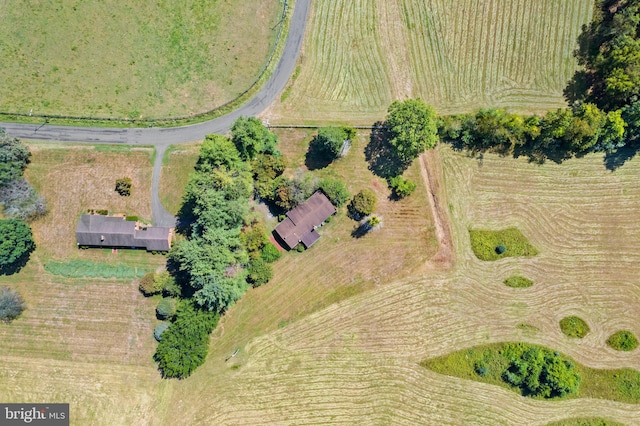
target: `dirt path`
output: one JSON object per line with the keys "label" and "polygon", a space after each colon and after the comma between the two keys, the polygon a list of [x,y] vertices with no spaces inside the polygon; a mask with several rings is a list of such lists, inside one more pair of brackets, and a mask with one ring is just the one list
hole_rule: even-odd
{"label": "dirt path", "polygon": [[425,187],[428,189],[429,201],[435,228],[436,236],[438,240],[438,249],[434,256],[426,263],[425,270],[444,269],[448,269],[453,266],[454,260],[452,233],[448,215],[445,191],[441,181],[443,175],[438,155],[436,149],[431,149],[420,155],[419,160],[421,173]]}

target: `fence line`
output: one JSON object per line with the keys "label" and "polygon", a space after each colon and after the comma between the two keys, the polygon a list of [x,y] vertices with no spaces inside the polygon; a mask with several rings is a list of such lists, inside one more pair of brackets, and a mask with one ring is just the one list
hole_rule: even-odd
{"label": "fence line", "polygon": [[18,113],[10,112],[0,111],[0,116],[33,117],[48,119],[61,119],[83,121],[105,121],[103,122],[116,121],[149,123],[167,121],[179,121],[202,117],[223,109],[237,101],[255,87],[265,74],[273,59],[279,44],[288,8],[288,0],[284,0],[283,11],[279,23],[278,22],[279,27],[275,42],[268,59],[258,76],[250,86],[244,91],[233,99],[228,101],[221,105],[207,111],[184,116],[160,118],[145,118],[141,119],[129,118],[105,117],[75,116],[47,114]]}

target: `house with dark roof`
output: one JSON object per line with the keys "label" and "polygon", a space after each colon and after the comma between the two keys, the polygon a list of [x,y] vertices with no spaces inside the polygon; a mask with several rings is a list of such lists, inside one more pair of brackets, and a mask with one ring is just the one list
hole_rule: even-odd
{"label": "house with dark roof", "polygon": [[320,237],[316,229],[322,225],[325,220],[336,212],[336,209],[326,196],[320,191],[316,192],[302,204],[288,212],[285,219],[277,225],[274,231],[281,240],[291,249],[302,243],[307,248],[311,247]]}
{"label": "house with dark roof", "polygon": [[78,222],[76,230],[76,237],[78,246],[113,248],[143,248],[149,251],[166,251],[170,250],[174,228],[154,227],[127,220],[123,217],[83,214]]}

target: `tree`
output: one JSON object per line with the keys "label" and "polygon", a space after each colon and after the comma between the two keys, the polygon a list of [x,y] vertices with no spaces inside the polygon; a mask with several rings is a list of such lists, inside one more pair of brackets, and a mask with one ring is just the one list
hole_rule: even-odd
{"label": "tree", "polygon": [[241,117],[236,120],[231,129],[231,138],[237,149],[242,159],[247,160],[252,160],[259,154],[265,153],[270,154],[279,154],[276,148],[276,145],[278,140],[277,136],[262,125],[261,121],[254,117]]}
{"label": "tree", "polygon": [[29,161],[30,153],[28,148],[17,138],[9,137],[5,132],[4,128],[0,128],[0,186],[4,186],[9,182],[16,179],[21,178],[24,170]]}
{"label": "tree", "polygon": [[349,199],[350,195],[347,189],[345,184],[341,180],[329,177],[319,180],[318,187],[336,207],[341,207]]}
{"label": "tree", "polygon": [[318,154],[322,155],[331,160],[336,159],[339,155],[343,145],[348,136],[342,127],[323,127],[318,130],[318,135],[312,140],[310,148],[314,149]]}
{"label": "tree", "polygon": [[393,177],[389,180],[389,184],[395,196],[399,198],[403,198],[408,196],[415,191],[416,187],[416,183],[412,181],[403,179],[401,175]]}
{"label": "tree", "polygon": [[156,274],[153,272],[149,272],[142,277],[139,281],[139,289],[142,294],[147,297],[161,293],[163,289],[161,285],[155,280]]}
{"label": "tree", "polygon": [[260,256],[264,261],[268,263],[272,263],[279,259],[283,255],[274,244],[269,242],[262,248]]}
{"label": "tree", "polygon": [[503,375],[503,380],[508,383],[521,389],[524,395],[548,398],[561,397],[576,393],[580,383],[580,378],[573,363],[569,360],[544,348],[533,347],[526,350],[518,357],[512,360],[508,368]]}
{"label": "tree", "polygon": [[162,338],[158,344],[154,358],[164,378],[186,378],[199,366],[204,362],[208,351],[209,335],[218,323],[219,315],[215,313],[201,310],[190,301],[186,300],[180,303],[176,312],[176,319],[162,334]]}
{"label": "tree", "polygon": [[353,198],[349,206],[349,210],[352,216],[355,217],[366,216],[370,214],[374,211],[376,207],[377,199],[375,194],[372,190],[368,189],[364,189],[357,193]]}
{"label": "tree", "polygon": [[0,187],[0,202],[4,207],[4,213],[7,217],[29,221],[45,215],[47,211],[47,206],[44,198],[39,196],[35,189],[23,178],[17,178]]}
{"label": "tree", "polygon": [[215,134],[210,134],[205,136],[200,152],[198,161],[196,165],[196,170],[203,171],[209,171],[220,166],[224,166],[230,169],[237,169],[240,165],[240,155],[233,142],[224,136]]}
{"label": "tree", "polygon": [[437,134],[436,115],[435,110],[420,99],[408,99],[404,101],[394,101],[389,108],[385,123],[391,135],[390,144],[395,148],[397,156],[402,160],[406,162],[410,162],[422,152],[426,150],[434,147],[437,141]]}
{"label": "tree", "polygon": [[165,320],[169,319],[169,320],[173,318],[176,312],[176,300],[172,298],[163,298],[158,304],[156,308],[156,314],[159,319]]}
{"label": "tree", "polygon": [[124,196],[131,196],[132,179],[128,177],[123,177],[125,178],[120,178],[116,180],[115,190],[119,195]]}
{"label": "tree", "polygon": [[26,223],[21,220],[13,219],[0,220],[0,273],[9,273],[14,272],[23,266],[28,259],[30,254],[35,248],[35,244],[30,227]]}
{"label": "tree", "polygon": [[254,287],[258,287],[270,281],[273,276],[273,269],[271,265],[261,258],[254,258],[250,263],[247,269],[247,281]]}
{"label": "tree", "polygon": [[24,301],[18,292],[5,286],[0,286],[0,321],[9,322],[16,318],[21,314],[25,307]]}

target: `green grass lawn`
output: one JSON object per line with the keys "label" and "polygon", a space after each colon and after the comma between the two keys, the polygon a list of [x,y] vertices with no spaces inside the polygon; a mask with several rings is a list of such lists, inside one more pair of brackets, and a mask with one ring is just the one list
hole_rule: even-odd
{"label": "green grass lawn", "polygon": [[[534,256],[539,253],[536,248],[532,246],[524,235],[516,228],[509,228],[501,230],[469,230],[472,250],[478,259],[488,261],[497,260],[506,257],[527,256]],[[500,253],[500,247],[504,248],[504,252]]]}
{"label": "green grass lawn", "polygon": [[283,5],[279,0],[259,0],[250,2],[216,1],[147,2],[114,0],[78,2],[74,0],[36,1],[4,0],[0,6],[3,25],[0,31],[0,111],[45,114],[140,118],[178,116],[206,111],[233,99],[254,81],[264,65],[273,46]]}

